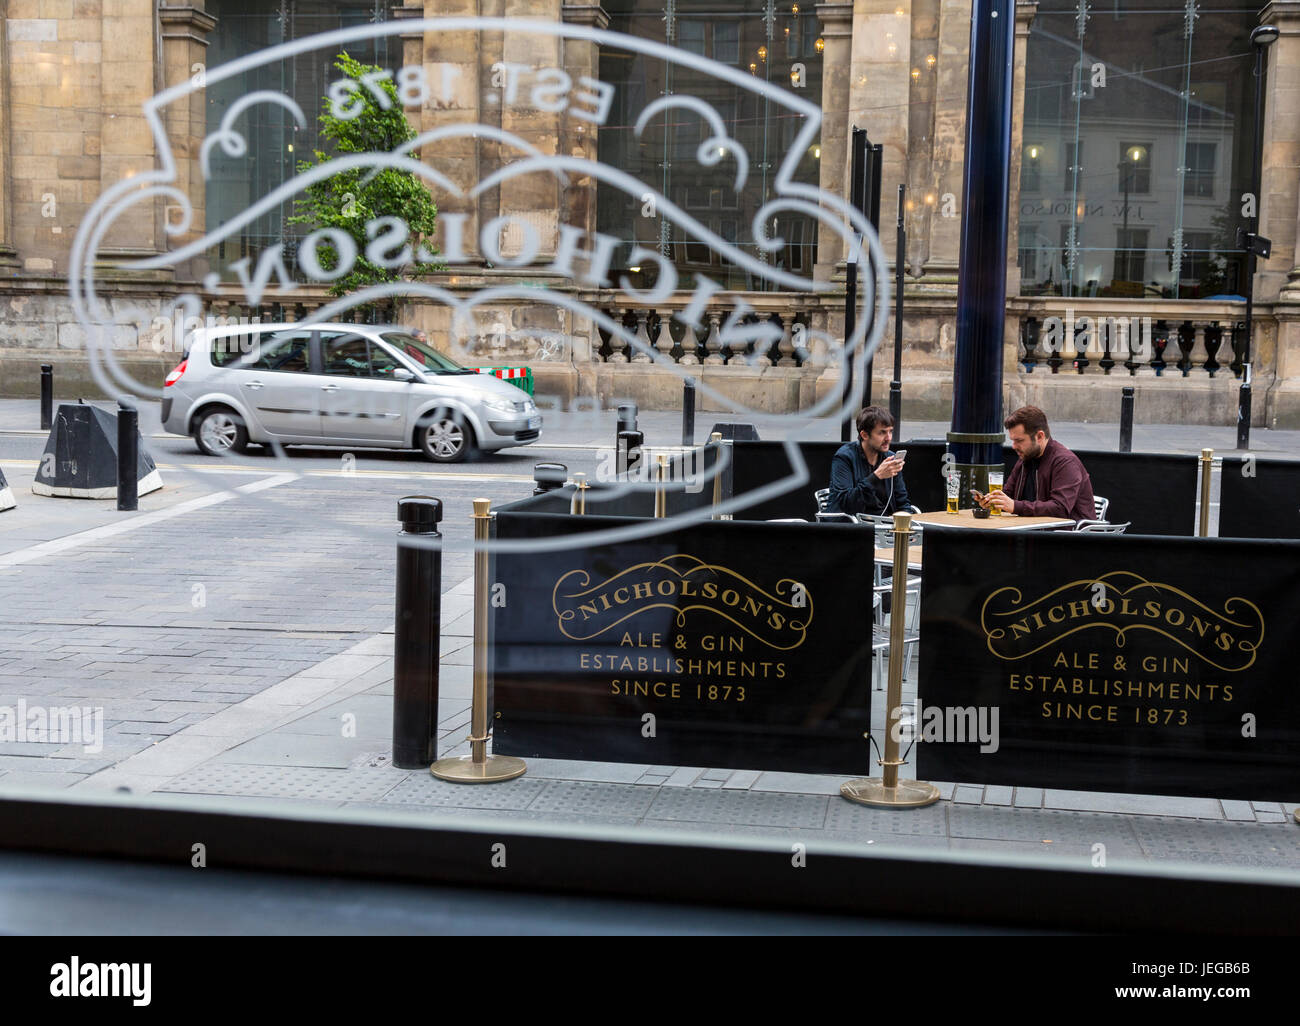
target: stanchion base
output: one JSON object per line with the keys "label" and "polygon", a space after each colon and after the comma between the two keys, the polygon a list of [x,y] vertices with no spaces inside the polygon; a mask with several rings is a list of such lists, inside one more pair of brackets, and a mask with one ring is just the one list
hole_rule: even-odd
{"label": "stanchion base", "polygon": [[858,778],[841,785],[841,795],[851,801],[870,806],[881,807],[923,807],[936,803],[940,798],[940,793],[934,785],[913,780],[899,780],[896,787],[886,787],[882,778]]}
{"label": "stanchion base", "polygon": [[440,759],[430,767],[431,774],[438,779],[459,783],[476,783],[499,782],[519,777],[526,772],[526,763],[521,758],[499,755],[490,755],[482,763],[475,763],[470,756]]}

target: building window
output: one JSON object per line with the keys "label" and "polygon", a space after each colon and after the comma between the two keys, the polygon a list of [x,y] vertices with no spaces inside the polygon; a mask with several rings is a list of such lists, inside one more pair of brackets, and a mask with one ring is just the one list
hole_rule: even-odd
{"label": "building window", "polygon": [[1184,195],[1187,197],[1213,199],[1215,192],[1215,167],[1217,147],[1215,143],[1189,142],[1186,148]]}
{"label": "building window", "polygon": [[1113,278],[1118,282],[1141,283],[1145,281],[1146,254],[1149,242],[1149,229],[1141,228],[1118,228],[1116,232],[1116,245]]}
{"label": "building window", "polygon": [[722,22],[714,25],[713,30],[713,56],[715,60],[725,64],[736,64],[739,60],[739,26],[733,22]]}
{"label": "building window", "polygon": [[1036,144],[1025,146],[1022,161],[1021,192],[1040,192],[1042,188],[1042,168],[1045,152],[1043,146]]}
{"label": "building window", "polygon": [[682,49],[703,56],[705,55],[705,35],[706,25],[703,21],[683,20],[677,24],[677,44]]}
{"label": "building window", "polygon": [[1151,143],[1126,142],[1121,144],[1120,150],[1119,171],[1120,179],[1119,183],[1120,191],[1130,195],[1143,195],[1151,193]]}
{"label": "building window", "polygon": [[1083,144],[1081,140],[1077,142],[1067,141],[1064,146],[1064,180],[1063,187],[1068,191],[1074,190],[1076,186],[1076,175],[1081,177],[1082,173],[1081,163],[1083,148]]}

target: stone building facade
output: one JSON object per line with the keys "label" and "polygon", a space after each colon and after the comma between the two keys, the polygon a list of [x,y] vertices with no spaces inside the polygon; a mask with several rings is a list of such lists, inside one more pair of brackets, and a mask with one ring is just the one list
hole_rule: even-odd
{"label": "stone building facade", "polygon": [[[228,231],[233,219],[287,179],[314,142],[315,100],[331,86],[328,45],[220,77],[228,62],[323,31],[350,31],[353,53],[428,86],[405,111],[425,142],[419,156],[459,189],[435,193],[444,227],[462,232],[466,257],[423,282],[452,297],[507,290],[461,324],[444,301],[411,295],[398,311],[469,362],[530,364],[542,391],[673,407],[684,373],[754,409],[794,412],[839,389],[834,343],[844,332],[847,243],[830,225],[798,210],[768,211],[783,248],[764,250],[753,230],[784,168],[795,181],[847,198],[850,129],[860,126],[882,150],[881,247],[894,262],[898,184],[907,186],[903,351],[904,415],[928,419],[948,416],[954,346],[970,4],[959,0],[863,0],[805,4],[742,0],[730,14],[695,0],[607,0],[605,6],[549,0],[431,0],[399,6],[307,0],[166,4],[143,0],[0,0],[0,394],[33,394],[40,363],[55,363],[61,391],[91,393],[85,310],[97,313],[116,369],[153,388],[178,358],[188,316],[301,318],[331,301],[321,281],[283,279],[264,255],[282,242],[289,269],[305,232],[287,224],[287,201]],[[1254,423],[1300,429],[1300,0],[1203,13],[1189,0],[1182,27],[1163,9],[1128,14],[1048,1],[1017,4],[1004,403],[1037,402],[1062,419],[1107,419],[1117,411],[1120,385],[1137,385],[1139,420],[1223,424],[1235,420],[1242,337],[1242,266],[1224,240],[1250,172],[1252,55],[1241,41],[1256,23],[1277,26],[1265,76],[1259,228],[1274,247],[1254,278]],[[738,141],[731,150],[686,116],[634,123],[657,98],[707,93],[689,65],[622,53],[595,30],[617,31],[734,67],[769,90],[713,89],[706,98]],[[762,263],[742,274],[597,167],[637,174],[715,240]],[[422,19],[517,17],[574,27],[568,36],[438,29]],[[792,158],[798,115],[769,97],[776,86],[821,109],[817,138]],[[223,120],[243,97],[262,91],[292,98],[304,117],[245,110],[236,129]],[[598,233],[619,239],[606,280],[584,275],[572,251],[592,248]],[[509,76],[560,70],[571,87],[537,105]],[[492,177],[531,154],[567,158],[564,172]],[[885,324],[872,395],[887,394],[893,324]],[[655,253],[681,271],[667,295],[649,269]],[[607,117],[594,119],[602,92],[583,83],[618,82]],[[109,221],[91,209],[104,195],[131,197]],[[770,334],[727,336],[736,312]],[[738,148],[749,153],[744,187],[730,188]],[[547,289],[565,302],[530,302],[519,287]],[[718,281],[718,294],[701,296],[701,278]]]}

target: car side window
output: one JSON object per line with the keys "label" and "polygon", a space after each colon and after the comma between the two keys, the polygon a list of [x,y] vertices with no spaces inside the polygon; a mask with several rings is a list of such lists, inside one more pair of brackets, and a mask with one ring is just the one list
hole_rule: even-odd
{"label": "car side window", "polygon": [[362,336],[350,333],[330,336],[322,334],[322,355],[324,373],[330,375],[360,377],[371,377],[368,340]]}
{"label": "car side window", "polygon": [[306,373],[309,368],[309,350],[311,333],[307,331],[294,331],[290,332],[280,332],[263,339],[260,348],[253,359],[247,363],[241,362],[240,366],[247,366],[251,369],[284,372]]}
{"label": "car side window", "polygon": [[372,376],[378,378],[386,380],[394,380],[394,371],[403,366],[396,357],[380,346],[371,341],[370,348],[370,360]]}

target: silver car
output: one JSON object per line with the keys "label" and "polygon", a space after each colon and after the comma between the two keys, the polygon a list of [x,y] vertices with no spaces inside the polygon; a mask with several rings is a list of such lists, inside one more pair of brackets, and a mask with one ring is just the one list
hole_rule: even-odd
{"label": "silver car", "polygon": [[161,409],[166,431],[193,436],[201,452],[214,457],[242,450],[250,443],[319,444],[422,450],[429,460],[455,462],[476,451],[489,452],[538,440],[542,419],[532,399],[518,387],[462,367],[436,351],[408,328],[347,324],[256,324],[197,331],[183,361],[167,376]]}

